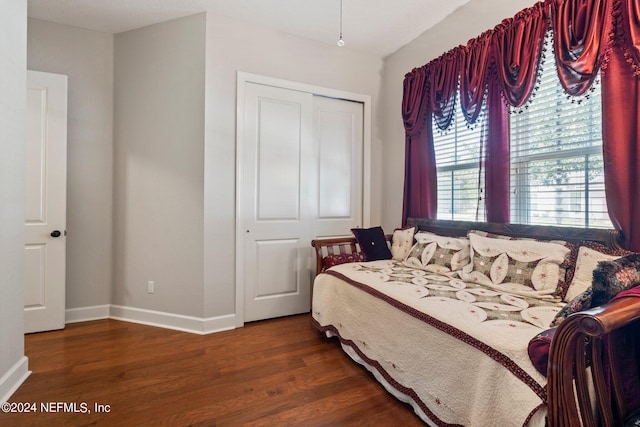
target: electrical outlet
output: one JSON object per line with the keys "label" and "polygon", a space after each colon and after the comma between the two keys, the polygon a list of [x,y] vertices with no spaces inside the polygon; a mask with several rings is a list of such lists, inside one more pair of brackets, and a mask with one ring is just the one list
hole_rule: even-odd
{"label": "electrical outlet", "polygon": [[150,294],[154,294],[155,290],[155,285],[154,281],[148,281],[148,293]]}

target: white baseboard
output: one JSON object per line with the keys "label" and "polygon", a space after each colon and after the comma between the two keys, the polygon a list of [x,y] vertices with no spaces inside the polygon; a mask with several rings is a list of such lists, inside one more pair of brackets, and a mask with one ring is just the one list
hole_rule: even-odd
{"label": "white baseboard", "polygon": [[101,305],[97,306],[92,306],[67,309],[65,315],[65,323],[72,323],[109,318],[119,320],[199,334],[206,334],[229,330],[236,328],[236,323],[235,314],[206,318],[201,318],[138,308],[115,305]]}
{"label": "white baseboard", "polygon": [[235,329],[237,328],[236,321],[236,317],[234,313],[229,315],[212,317],[203,319],[203,334],[207,334],[225,331]]}
{"label": "white baseboard", "polygon": [[111,304],[109,318],[119,320],[176,330],[198,334],[206,334],[228,330],[235,328],[235,315],[228,315],[209,318],[200,318],[196,317],[156,311],[152,310],[121,306]]}
{"label": "white baseboard", "polygon": [[65,312],[65,323],[72,323],[88,321],[92,320],[105,319],[109,318],[110,312],[110,305],[106,305],[92,306],[68,309]]}
{"label": "white baseboard", "polygon": [[28,370],[28,358],[24,356],[9,369],[9,371],[0,378],[0,403],[7,402],[13,394],[32,372]]}

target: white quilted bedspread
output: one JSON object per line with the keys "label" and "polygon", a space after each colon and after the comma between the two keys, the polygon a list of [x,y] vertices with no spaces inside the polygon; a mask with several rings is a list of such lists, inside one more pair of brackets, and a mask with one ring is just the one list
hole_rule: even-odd
{"label": "white quilted bedspread", "polygon": [[528,357],[527,346],[531,338],[547,327],[562,305],[558,299],[516,296],[508,289],[488,288],[476,283],[466,283],[455,276],[449,277],[409,268],[393,261],[341,264],[318,276],[314,284],[312,316],[319,329],[338,335],[343,344],[351,346],[362,359],[377,369],[387,382],[412,399],[417,413],[435,425],[501,426],[544,425],[545,378],[536,371]]}

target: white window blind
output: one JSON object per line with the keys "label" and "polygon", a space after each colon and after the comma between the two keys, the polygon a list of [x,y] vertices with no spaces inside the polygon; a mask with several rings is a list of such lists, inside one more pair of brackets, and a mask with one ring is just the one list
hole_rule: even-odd
{"label": "white window blind", "polygon": [[[438,203],[437,218],[442,219],[476,221],[485,221],[484,200],[481,200],[482,190],[484,183],[484,175],[479,176],[479,170],[481,151],[481,126],[476,125],[472,128],[468,127],[460,109],[456,107],[456,114],[450,128],[445,131],[440,130],[433,123],[434,146],[436,158],[437,172]],[[458,98],[456,105],[460,106]]]}
{"label": "white window blind", "polygon": [[548,51],[535,96],[522,113],[515,113],[510,116],[511,168],[511,223],[517,223],[600,228],[613,227],[607,214],[604,185],[602,146],[602,123],[600,85],[596,83],[589,95],[573,100],[564,93],[556,73],[554,55]]}

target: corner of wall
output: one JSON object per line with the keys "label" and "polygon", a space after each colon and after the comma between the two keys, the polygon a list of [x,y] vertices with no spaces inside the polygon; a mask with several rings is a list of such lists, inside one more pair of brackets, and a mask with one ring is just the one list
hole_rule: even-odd
{"label": "corner of wall", "polygon": [[24,355],[24,247],[26,141],[26,46],[27,4],[22,0],[8,0],[3,2],[0,17],[0,25],[5,33],[0,40],[0,57],[4,60],[0,64],[0,94],[0,183],[0,260],[0,356],[0,400],[7,400],[28,375],[28,360]]}

